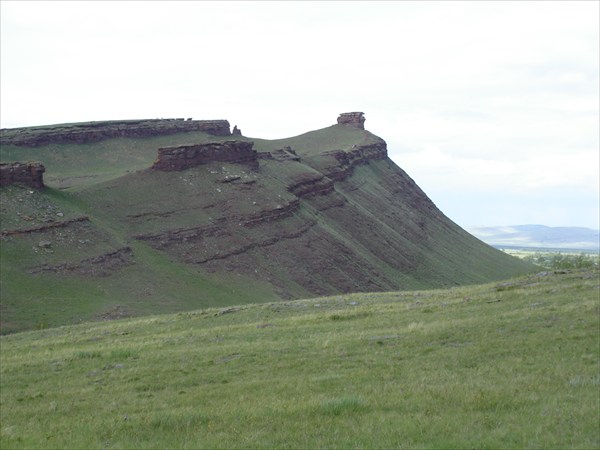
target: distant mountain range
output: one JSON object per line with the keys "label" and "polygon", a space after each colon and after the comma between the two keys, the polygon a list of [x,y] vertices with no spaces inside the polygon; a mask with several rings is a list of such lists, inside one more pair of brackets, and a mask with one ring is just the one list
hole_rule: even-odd
{"label": "distant mountain range", "polygon": [[581,227],[551,227],[540,225],[515,225],[511,226],[479,227],[467,228],[468,231],[481,240],[495,247],[517,247],[582,250],[600,250],[600,231]]}

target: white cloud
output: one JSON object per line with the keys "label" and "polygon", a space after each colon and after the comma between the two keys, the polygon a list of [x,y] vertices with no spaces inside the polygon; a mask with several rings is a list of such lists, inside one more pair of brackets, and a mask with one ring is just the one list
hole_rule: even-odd
{"label": "white cloud", "polygon": [[503,190],[508,193],[525,189],[546,189],[559,187],[594,190],[598,188],[598,168],[600,163],[598,152],[583,152],[568,154],[551,154],[539,157],[526,156],[521,159],[502,159],[497,154],[496,159],[453,155],[443,151],[434,144],[425,144],[420,151],[406,153],[392,152],[391,157],[410,173],[417,174],[429,183],[437,183],[452,189],[468,189],[476,186],[483,190]]}
{"label": "white cloud", "polygon": [[[491,194],[502,192],[517,206],[524,196],[515,194],[520,188],[538,191],[560,187],[596,201],[598,188],[599,108],[599,2],[152,2],[1,2],[0,122],[3,127],[118,118],[170,117],[225,118],[251,136],[274,138],[294,135],[334,123],[337,113],[349,110],[365,110],[368,128],[388,141],[391,156],[433,196],[451,189],[474,189]],[[484,214],[483,199],[472,198],[474,209]],[[581,222],[591,223],[588,209],[582,206]],[[471,223],[487,223],[482,214]],[[451,209],[446,211],[452,218],[462,213]],[[548,221],[558,219],[547,211]]]}

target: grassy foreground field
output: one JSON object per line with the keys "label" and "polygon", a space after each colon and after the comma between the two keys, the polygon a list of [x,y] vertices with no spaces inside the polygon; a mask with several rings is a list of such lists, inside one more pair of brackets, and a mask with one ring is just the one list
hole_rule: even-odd
{"label": "grassy foreground field", "polygon": [[547,272],[490,284],[441,290],[351,295],[234,307],[26,332],[1,337],[1,422],[0,448],[597,448],[600,444],[599,302],[599,275],[597,270],[560,273]]}

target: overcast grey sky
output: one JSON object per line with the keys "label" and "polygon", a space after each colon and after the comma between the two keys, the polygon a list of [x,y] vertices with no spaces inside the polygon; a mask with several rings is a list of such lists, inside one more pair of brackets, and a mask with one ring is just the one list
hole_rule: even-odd
{"label": "overcast grey sky", "polygon": [[449,217],[462,226],[534,224],[599,228],[599,129],[600,3],[596,1],[426,2],[82,2],[21,2],[1,0],[0,120],[2,128],[94,120],[173,117],[192,117],[196,119],[227,119],[250,137],[273,138],[287,137],[334,124],[340,111],[365,111],[367,129],[387,140],[390,157],[411,176]]}

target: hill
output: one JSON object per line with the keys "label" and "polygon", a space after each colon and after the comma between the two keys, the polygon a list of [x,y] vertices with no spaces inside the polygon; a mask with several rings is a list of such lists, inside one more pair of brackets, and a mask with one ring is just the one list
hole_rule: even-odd
{"label": "hill", "polygon": [[535,248],[600,251],[600,234],[598,230],[580,227],[551,227],[540,225],[514,225],[515,226],[479,227],[468,228],[468,231],[485,242],[496,247],[514,247]]}
{"label": "hill", "polygon": [[532,448],[591,449],[600,446],[598,394],[599,274],[595,272],[545,273],[482,285],[438,290],[345,295],[325,298],[247,305],[35,331],[0,337],[0,448]]}
{"label": "hill", "polygon": [[444,287],[500,279],[530,271],[533,267],[483,244],[447,218],[403,170],[388,158],[386,142],[364,129],[362,113],[341,114],[338,124],[287,139],[263,140],[230,133],[227,121],[121,121],[55,126],[2,131],[0,154],[2,161],[39,161],[43,166],[3,166],[4,180],[44,173],[45,188],[37,189],[7,182],[1,190],[1,242],[2,332],[91,320],[194,309],[202,307],[357,292]]}

